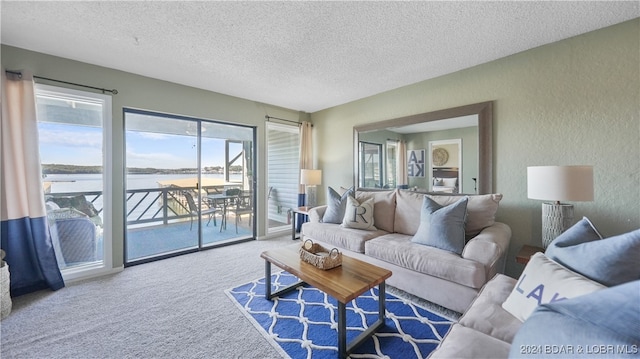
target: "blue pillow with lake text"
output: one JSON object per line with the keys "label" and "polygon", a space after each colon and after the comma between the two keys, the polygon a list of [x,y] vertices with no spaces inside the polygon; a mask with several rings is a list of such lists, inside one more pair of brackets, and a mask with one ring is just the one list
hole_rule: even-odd
{"label": "blue pillow with lake text", "polygon": [[631,282],[569,299],[539,306],[522,325],[516,334],[510,348],[509,358],[627,358],[638,357],[640,351],[640,279]]}

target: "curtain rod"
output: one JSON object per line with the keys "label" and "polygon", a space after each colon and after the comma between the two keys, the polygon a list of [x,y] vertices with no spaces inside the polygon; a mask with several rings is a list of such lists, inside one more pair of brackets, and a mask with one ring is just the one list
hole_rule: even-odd
{"label": "curtain rod", "polygon": [[289,120],[276,117],[268,116],[270,115],[265,115],[265,119],[268,121],[272,120],[270,119],[280,120],[278,121],[283,121],[296,124],[299,125],[301,125],[301,123],[296,121]]}
{"label": "curtain rod", "polygon": [[[272,120],[271,119],[293,123],[299,126],[303,124],[300,122],[290,120],[274,117],[267,115],[265,115],[265,119],[268,121]],[[313,124],[310,126],[313,127]]]}
{"label": "curtain rod", "polygon": [[[106,92],[112,93],[114,95],[118,94],[118,91],[115,89],[110,90],[108,89],[100,88],[81,84],[70,82],[55,79],[49,78],[33,75],[33,78],[36,79],[44,80],[61,83],[71,85],[102,91],[103,95]],[[21,78],[22,76],[22,72],[18,71],[7,70],[4,72],[16,75]]]}

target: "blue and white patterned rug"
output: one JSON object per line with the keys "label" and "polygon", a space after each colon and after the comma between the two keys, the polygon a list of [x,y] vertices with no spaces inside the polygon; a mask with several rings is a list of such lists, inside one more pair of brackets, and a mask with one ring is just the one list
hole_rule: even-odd
{"label": "blue and white patterned rug", "polygon": [[[224,291],[252,323],[285,358],[337,358],[337,304],[336,300],[317,289],[306,285],[300,286],[295,290],[271,301],[265,298],[264,278]],[[354,351],[349,358],[424,358],[436,348],[453,323],[452,321],[429,311],[406,300],[386,293],[386,324]],[[347,343],[377,320],[378,306],[376,287],[347,305]],[[275,290],[296,282],[297,278],[286,272],[272,274],[272,284]]]}

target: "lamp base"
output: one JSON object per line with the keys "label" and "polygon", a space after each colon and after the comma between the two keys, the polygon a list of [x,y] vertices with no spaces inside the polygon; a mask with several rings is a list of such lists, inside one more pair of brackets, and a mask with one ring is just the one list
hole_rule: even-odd
{"label": "lamp base", "polygon": [[317,206],[316,186],[314,185],[307,185],[306,188],[306,205],[309,207],[313,207]]}
{"label": "lamp base", "polygon": [[543,231],[542,236],[542,243],[545,250],[553,240],[572,225],[573,221],[574,210],[573,205],[569,204],[543,203],[542,206],[542,227]]}

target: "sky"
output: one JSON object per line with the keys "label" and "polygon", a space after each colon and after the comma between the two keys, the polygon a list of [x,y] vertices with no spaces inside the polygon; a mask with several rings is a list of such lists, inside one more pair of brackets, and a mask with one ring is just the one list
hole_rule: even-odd
{"label": "sky", "polygon": [[[64,164],[93,166],[102,164],[102,130],[96,127],[82,126],[45,122],[39,122],[41,164]],[[179,168],[196,168],[197,142],[195,136],[184,136],[128,131],[126,135],[126,167]],[[224,140],[203,138],[202,143],[202,157],[203,167],[224,166]]]}

